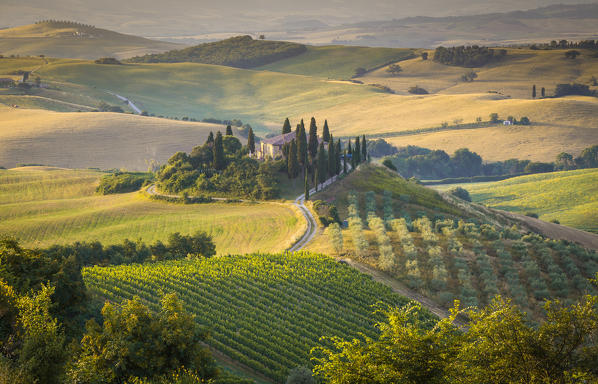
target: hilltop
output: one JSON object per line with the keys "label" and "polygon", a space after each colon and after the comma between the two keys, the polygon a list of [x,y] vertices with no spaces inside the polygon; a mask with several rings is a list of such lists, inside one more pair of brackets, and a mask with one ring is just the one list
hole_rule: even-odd
{"label": "hilltop", "polygon": [[182,45],[173,43],[158,41],[136,36],[123,34],[105,29],[73,22],[63,21],[42,21],[34,24],[0,30],[0,54],[5,56],[14,55],[42,55],[54,57],[88,59],[95,59],[106,56],[120,58],[124,58],[149,53],[161,52],[178,48]]}

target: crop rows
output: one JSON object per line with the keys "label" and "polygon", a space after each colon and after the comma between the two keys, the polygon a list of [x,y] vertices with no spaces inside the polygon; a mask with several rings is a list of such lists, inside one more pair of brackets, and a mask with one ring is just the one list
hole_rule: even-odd
{"label": "crop rows", "polygon": [[390,289],[325,256],[296,253],[283,255],[271,255],[259,254],[221,257],[208,259],[172,261],[159,263],[113,267],[93,267],[84,269],[84,279],[90,290],[111,301],[119,301],[137,296],[154,308],[158,308],[160,292],[175,292],[183,301],[187,310],[193,313],[200,324],[209,327],[212,336],[209,343],[232,358],[277,381],[282,381],[290,368],[309,363],[309,350],[318,344],[321,336],[358,337],[359,332],[372,336],[375,331],[372,323],[378,319],[372,315],[372,305],[380,301],[395,305],[403,305],[407,300],[392,293]]}

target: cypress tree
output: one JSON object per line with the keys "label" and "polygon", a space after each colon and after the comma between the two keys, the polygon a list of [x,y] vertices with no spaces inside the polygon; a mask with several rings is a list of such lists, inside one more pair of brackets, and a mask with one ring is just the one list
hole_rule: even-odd
{"label": "cypress tree", "polygon": [[318,149],[317,158],[317,171],[316,182],[322,183],[322,182],[326,181],[327,177],[328,160],[327,155],[323,142],[321,142]]}
{"label": "cypress tree", "polygon": [[342,152],[341,151],[341,144],[340,139],[336,142],[334,154],[335,152],[335,174],[339,176],[341,169],[341,160],[340,156]]}
{"label": "cypress tree", "polygon": [[298,123],[296,132],[297,150],[297,158],[300,165],[307,166],[306,158],[307,160],[307,140],[304,127]]}
{"label": "cypress tree", "polygon": [[532,88],[532,98],[534,98],[535,100],[536,96],[536,85],[534,84]]}
{"label": "cypress tree", "polygon": [[225,167],[225,158],[222,139],[222,135],[220,131],[218,131],[215,138],[214,142],[213,161],[213,167],[217,170],[223,170]]}
{"label": "cypress tree", "polygon": [[323,128],[323,136],[322,136],[324,141],[327,142],[331,141],[331,136],[329,132],[329,129],[328,124],[326,119]]}
{"label": "cypress tree", "polygon": [[296,178],[299,172],[299,165],[297,159],[297,149],[296,140],[292,140],[290,144],[289,153],[287,157],[287,162],[288,178],[292,179]]}
{"label": "cypress tree", "polygon": [[232,128],[231,125],[227,125],[226,130],[226,135],[229,136],[233,136]]}
{"label": "cypress tree", "polygon": [[247,146],[250,153],[255,153],[255,137],[252,129],[250,126],[248,133],[248,135]]}
{"label": "cypress tree", "polygon": [[304,197],[305,201],[308,201],[309,199],[309,185],[308,181],[307,172],[305,172],[305,167],[304,169]]}
{"label": "cypress tree", "polygon": [[214,136],[212,131],[210,131],[209,135],[206,141],[206,144],[213,144],[214,142]]}
{"label": "cypress tree", "polygon": [[366,162],[367,160],[367,149],[366,138],[364,134],[362,137],[361,150],[362,154],[361,158],[362,162]]}
{"label": "cypress tree", "polygon": [[315,118],[312,117],[311,119],[309,131],[309,141],[308,143],[309,153],[313,162],[314,158],[315,160],[318,150],[318,141],[317,128]]}
{"label": "cypress tree", "polygon": [[336,160],[337,154],[335,150],[335,146],[334,141],[332,136],[331,134],[330,140],[328,143],[328,175],[329,177],[333,177],[336,173]]}
{"label": "cypress tree", "polygon": [[355,140],[355,145],[353,153],[353,157],[355,160],[354,162],[356,166],[357,165],[361,163],[361,158],[360,139],[358,135]]}
{"label": "cypress tree", "polygon": [[319,176],[318,167],[315,167],[315,172],[314,170],[315,178],[315,192],[318,192],[318,183],[319,185],[318,180]]}
{"label": "cypress tree", "polygon": [[541,89],[541,94],[542,98],[545,98],[545,89],[543,86]]}
{"label": "cypress tree", "polygon": [[290,133],[291,131],[291,126],[290,122],[288,118],[286,118],[284,122],[282,130],[282,134]]}
{"label": "cypress tree", "polygon": [[346,174],[347,174],[347,158],[348,154],[346,150],[345,150],[343,158],[343,173]]}

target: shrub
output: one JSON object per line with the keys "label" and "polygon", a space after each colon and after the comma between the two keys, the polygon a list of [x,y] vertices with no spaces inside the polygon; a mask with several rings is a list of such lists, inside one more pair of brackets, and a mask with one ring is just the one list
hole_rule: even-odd
{"label": "shrub", "polygon": [[393,163],[389,158],[387,158],[383,160],[382,164],[389,169],[394,171],[397,172],[397,168],[396,167]]}
{"label": "shrub", "polygon": [[285,384],[315,384],[315,380],[314,380],[312,372],[309,368],[305,367],[296,367],[290,371]]}
{"label": "shrub", "polygon": [[416,85],[417,86],[410,87],[408,90],[409,93],[413,94],[422,95],[430,93],[427,90]]}
{"label": "shrub", "polygon": [[533,218],[534,218],[538,219],[539,217],[537,213],[531,212],[526,212],[525,215],[526,216]]}
{"label": "shrub", "polygon": [[448,192],[454,196],[455,196],[463,200],[470,202],[472,201],[469,192],[465,189],[461,187],[457,187],[450,189]]}
{"label": "shrub", "polygon": [[139,173],[115,173],[103,176],[100,180],[100,183],[96,190],[99,193],[104,195],[111,194],[132,192],[140,189],[144,184],[152,179],[151,174]]}
{"label": "shrub", "polygon": [[122,65],[122,63],[118,60],[114,58],[110,57],[104,57],[106,58],[101,58],[94,61],[97,64],[101,64],[118,65]]}

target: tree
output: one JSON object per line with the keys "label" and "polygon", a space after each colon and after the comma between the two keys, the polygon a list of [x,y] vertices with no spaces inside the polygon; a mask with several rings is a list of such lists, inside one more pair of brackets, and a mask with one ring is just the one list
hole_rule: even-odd
{"label": "tree", "polygon": [[206,141],[206,144],[213,144],[214,142],[214,136],[212,131],[211,130]]}
{"label": "tree", "polygon": [[564,152],[562,152],[556,156],[556,160],[555,163],[556,167],[560,170],[567,170],[574,169],[575,167],[575,162],[572,155],[568,153]]}
{"label": "tree", "polygon": [[536,96],[536,85],[534,84],[532,88],[532,98],[534,98],[535,100]]}
{"label": "tree", "polygon": [[576,59],[576,57],[580,55],[580,52],[575,50],[570,50],[565,52],[565,57],[572,60]]}
{"label": "tree", "polygon": [[290,146],[289,153],[287,157],[287,164],[288,178],[293,179],[297,177],[299,173],[299,166],[297,158],[297,149],[296,140],[291,140]]}
{"label": "tree", "polygon": [[461,80],[465,82],[472,82],[478,77],[477,73],[472,70],[461,76]]}
{"label": "tree", "polygon": [[462,148],[457,150],[456,150],[452,157],[451,156],[451,161],[455,169],[455,172],[460,176],[465,176],[469,177],[481,174],[482,164],[482,159],[477,153],[469,151],[467,148]]}
{"label": "tree", "polygon": [[255,153],[255,137],[252,128],[250,127],[248,132],[247,145],[248,149],[251,154]]}
{"label": "tree", "polygon": [[175,294],[166,294],[161,300],[161,310],[155,314],[137,298],[125,301],[121,306],[107,302],[102,309],[103,323],[102,327],[92,320],[87,325],[87,331],[81,342],[81,350],[79,358],[70,373],[73,383],[121,383],[135,377],[144,378],[152,378],[173,373],[183,368],[190,370],[202,379],[210,379],[218,374],[209,350],[200,343],[207,339],[207,332],[198,328],[193,316],[186,312]]}
{"label": "tree", "polygon": [[499,121],[499,117],[498,113],[491,113],[490,116],[490,122],[493,123],[498,123]]}
{"label": "tree", "polygon": [[423,52],[421,56],[423,61],[428,60],[428,56],[429,56],[428,52]]}
{"label": "tree", "polygon": [[422,95],[430,93],[427,90],[416,85],[417,86],[410,87],[408,90],[409,93],[413,94]]}
{"label": "tree", "polygon": [[310,122],[309,135],[309,140],[308,144],[309,152],[312,162],[316,157],[318,150],[318,138],[316,121],[314,117],[312,117]]}
{"label": "tree", "polygon": [[523,118],[522,116],[519,122],[519,124],[524,125],[531,125],[531,121],[530,120],[527,116],[523,116]]}
{"label": "tree", "polygon": [[594,146],[586,148],[583,150],[579,157],[579,160],[585,168],[598,168],[598,145],[594,145]]}
{"label": "tree", "polygon": [[336,175],[337,154],[335,150],[335,145],[333,137],[331,135],[329,143],[328,144],[328,166],[327,164],[328,177],[330,178]]}
{"label": "tree", "polygon": [[367,148],[366,139],[365,135],[362,136],[361,147],[361,158],[362,162],[366,162],[367,160]]}
{"label": "tree", "polygon": [[472,201],[469,192],[465,189],[461,187],[456,187],[451,189],[447,192],[463,200],[470,202]]}
{"label": "tree", "polygon": [[265,35],[264,34],[260,34],[259,37],[260,40],[265,40]]}
{"label": "tree", "polygon": [[336,143],[334,152],[335,156],[335,175],[339,175],[341,171],[341,154],[342,154],[340,138]]}
{"label": "tree", "polygon": [[361,150],[360,139],[358,135],[355,139],[355,145],[353,153],[353,157],[355,160],[355,165],[357,165],[361,163],[362,162],[361,155]]}
{"label": "tree", "polygon": [[291,131],[291,125],[289,119],[290,118],[286,118],[284,122],[282,130],[282,134],[290,133]]}
{"label": "tree", "polygon": [[328,124],[326,119],[323,127],[323,131],[322,138],[325,142],[329,142],[332,140],[330,139],[331,135],[330,134]]}
{"label": "tree", "polygon": [[226,136],[233,136],[232,128],[231,125],[227,125],[226,130]]}
{"label": "tree", "polygon": [[326,181],[328,172],[327,170],[328,166],[328,157],[323,142],[321,142],[318,149],[317,158],[317,171],[318,171],[317,175],[316,182],[322,183],[322,182]]}
{"label": "tree", "polygon": [[213,165],[214,169],[218,170],[222,170],[225,168],[226,164],[223,145],[223,139],[222,135],[220,131],[218,131],[215,138],[214,145],[214,149],[213,154],[214,152]]}
{"label": "tree", "polygon": [[297,150],[298,162],[304,167],[308,165],[307,161],[308,153],[307,139],[305,131],[303,124],[298,124],[296,130]]}
{"label": "tree", "polygon": [[546,97],[545,89],[543,86],[541,89],[541,97],[544,98]]}
{"label": "tree", "polygon": [[309,199],[309,190],[310,190],[307,173],[304,166],[304,197],[305,201],[308,201]]}
{"label": "tree", "polygon": [[398,171],[396,167],[391,160],[392,159],[387,158],[383,160],[382,164],[389,169],[394,171],[396,172]]}
{"label": "tree", "polygon": [[347,159],[348,155],[347,150],[344,151],[343,160],[343,174],[347,175]]}
{"label": "tree", "polygon": [[402,70],[401,66],[398,64],[393,64],[389,65],[386,71],[392,76],[397,76]]}

